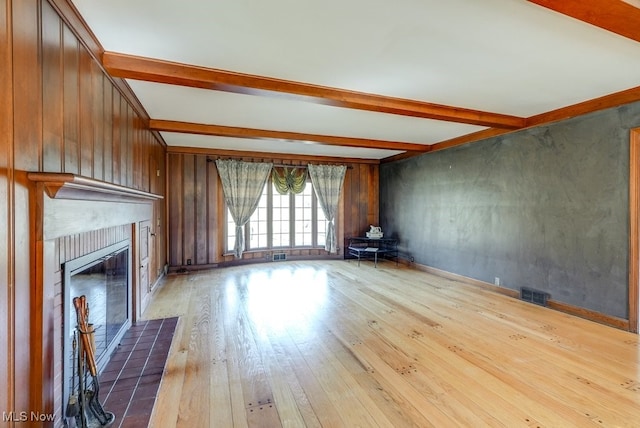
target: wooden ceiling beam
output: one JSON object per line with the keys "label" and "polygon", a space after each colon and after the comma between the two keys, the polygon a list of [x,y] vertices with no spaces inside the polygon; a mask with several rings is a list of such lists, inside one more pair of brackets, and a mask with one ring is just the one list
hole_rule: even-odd
{"label": "wooden ceiling beam", "polygon": [[[565,120],[602,110],[640,101],[640,87],[636,87],[554,110],[527,118],[527,128],[549,124],[558,121]],[[429,152],[434,152],[458,146],[475,142],[505,134],[518,131],[493,128],[487,128],[487,129],[464,135],[436,143],[430,146]],[[386,158],[381,162],[385,163],[418,155],[423,153],[411,152],[407,152],[402,154]]]}
{"label": "wooden ceiling beam", "polygon": [[435,152],[470,143],[494,137],[508,133],[512,131],[502,129],[490,128],[469,134],[443,141],[440,142],[431,146],[431,151]]}
{"label": "wooden ceiling beam", "polygon": [[241,73],[110,52],[105,52],[102,59],[103,65],[110,75],[116,77],[192,87],[236,93],[275,97],[283,97],[326,105],[400,115],[508,129],[517,129],[526,125],[525,118],[514,116],[456,107],[353,91]]}
{"label": "wooden ceiling beam", "polygon": [[378,159],[356,158],[316,155],[287,154],[272,152],[265,152],[251,151],[208,148],[169,146],[166,153],[173,154],[184,154],[207,155],[208,159],[227,158],[234,158],[242,160],[247,160],[251,159],[264,161],[289,162],[293,161],[312,162],[351,164],[368,164],[377,165],[381,163]]}
{"label": "wooden ceiling beam", "polygon": [[528,0],[531,2],[560,13],[631,39],[640,42],[640,9],[629,1],[619,0]]}
{"label": "wooden ceiling beam", "polygon": [[586,114],[635,102],[640,101],[640,86],[599,97],[572,105],[547,112],[527,118],[527,127],[543,125],[556,121],[568,119]]}
{"label": "wooden ceiling beam", "polygon": [[214,136],[282,141],[295,141],[308,142],[325,145],[344,146],[362,148],[408,151],[424,153],[430,150],[430,145],[420,144],[346,137],[321,135],[282,131],[277,131],[258,129],[207,124],[192,123],[175,121],[151,119],[148,124],[151,130],[162,132],[172,132]]}

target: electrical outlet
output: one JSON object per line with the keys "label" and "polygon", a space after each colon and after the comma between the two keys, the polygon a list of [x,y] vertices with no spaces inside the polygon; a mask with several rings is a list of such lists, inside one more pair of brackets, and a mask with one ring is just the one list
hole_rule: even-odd
{"label": "electrical outlet", "polygon": [[191,259],[187,259],[187,265],[191,265],[192,264],[192,260]]}
{"label": "electrical outlet", "polygon": [[496,286],[500,286],[500,279],[499,277],[495,277],[494,283]]}

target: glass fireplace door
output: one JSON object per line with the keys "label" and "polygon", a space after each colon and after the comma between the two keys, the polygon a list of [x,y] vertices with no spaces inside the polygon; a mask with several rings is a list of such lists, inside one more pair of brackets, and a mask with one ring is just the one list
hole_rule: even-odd
{"label": "glass fireplace door", "polygon": [[78,322],[73,301],[74,297],[85,296],[89,309],[89,323],[93,325],[94,331],[96,364],[99,372],[103,369],[124,334],[131,325],[130,247],[128,240],[67,262],[64,267],[64,310],[65,314],[64,343],[65,366],[64,371],[64,406],[71,392],[73,372],[73,337]]}

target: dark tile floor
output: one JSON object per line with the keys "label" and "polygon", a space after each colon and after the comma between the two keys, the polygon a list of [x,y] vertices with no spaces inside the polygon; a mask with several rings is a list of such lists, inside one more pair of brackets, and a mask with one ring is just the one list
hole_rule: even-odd
{"label": "dark tile floor", "polygon": [[148,425],[177,323],[179,318],[164,319],[144,321],[134,324],[125,335],[104,370],[99,376],[100,384],[100,396],[104,409],[115,414],[116,419],[112,427],[126,428],[131,427],[140,428]]}

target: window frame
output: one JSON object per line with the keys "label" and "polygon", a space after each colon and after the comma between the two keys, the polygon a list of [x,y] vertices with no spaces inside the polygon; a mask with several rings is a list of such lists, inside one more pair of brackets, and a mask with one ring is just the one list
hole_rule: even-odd
{"label": "window frame", "polygon": [[[273,246],[273,210],[274,206],[273,201],[274,196],[277,192],[273,184],[271,176],[270,175],[265,185],[267,188],[267,247],[251,247],[251,218],[244,227],[245,252],[254,252],[278,250],[311,249],[324,249],[324,243],[318,245],[318,225],[320,221],[325,221],[325,241],[326,239],[326,223],[329,223],[324,216],[316,195],[310,177],[306,178],[305,187],[311,185],[311,225],[312,229],[311,234],[312,238],[311,245],[295,245],[295,226],[296,222],[295,217],[295,205],[296,195],[290,192],[286,195],[289,197],[289,245],[281,246]],[[230,232],[229,228],[234,227],[230,212],[225,201],[224,236],[223,241],[225,244],[225,254],[230,254],[235,250],[231,247]],[[337,213],[334,222],[336,224]]]}

